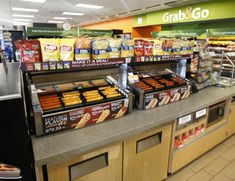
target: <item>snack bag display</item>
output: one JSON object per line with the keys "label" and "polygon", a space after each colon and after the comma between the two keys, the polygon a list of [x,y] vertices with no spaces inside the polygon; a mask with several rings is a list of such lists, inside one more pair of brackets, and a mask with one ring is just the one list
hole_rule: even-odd
{"label": "snack bag display", "polygon": [[75,44],[75,60],[86,60],[91,58],[91,39],[89,38],[77,38]]}
{"label": "snack bag display", "polygon": [[163,54],[166,55],[171,55],[172,54],[173,40],[171,39],[167,39],[164,41],[163,50]]}
{"label": "snack bag display", "polygon": [[134,50],[135,56],[143,56],[144,54],[144,42],[146,42],[142,39],[135,39],[134,42]]}
{"label": "snack bag display", "polygon": [[175,53],[177,55],[181,53],[181,41],[178,39],[174,39],[172,47],[172,51],[174,55]]}
{"label": "snack bag display", "polygon": [[161,40],[153,40],[153,55],[163,55],[163,41]]}
{"label": "snack bag display", "polygon": [[74,47],[75,39],[60,39],[60,60],[65,61],[73,61],[74,59]]}
{"label": "snack bag display", "polygon": [[144,43],[144,56],[149,56],[153,55],[153,51],[152,53],[153,49],[153,41],[149,40],[145,40]]}
{"label": "snack bag display", "polygon": [[121,55],[121,57],[125,58],[126,57],[133,57],[134,55],[134,44],[133,40],[122,40]]}
{"label": "snack bag display", "polygon": [[59,61],[60,54],[59,47],[59,39],[39,39],[41,47],[42,57],[43,62],[52,61]]}
{"label": "snack bag display", "polygon": [[109,42],[107,39],[102,38],[100,39],[94,39],[92,42],[92,58],[95,59],[106,59],[108,58],[108,54]]}
{"label": "snack bag display", "polygon": [[118,58],[120,57],[121,49],[121,39],[110,39],[108,40],[109,42],[109,58]]}
{"label": "snack bag display", "polygon": [[19,50],[21,58],[21,62],[41,62],[41,57],[40,42],[37,40],[19,40],[15,42],[15,47],[16,45],[17,50]]}

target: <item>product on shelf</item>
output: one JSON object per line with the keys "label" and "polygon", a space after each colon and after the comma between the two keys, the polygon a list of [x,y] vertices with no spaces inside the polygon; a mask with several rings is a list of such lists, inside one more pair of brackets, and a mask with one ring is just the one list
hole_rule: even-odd
{"label": "product on shelf", "polygon": [[110,56],[108,55],[109,41],[107,39],[103,38],[96,38],[98,39],[93,39],[92,42],[92,58],[95,59],[106,59]]}
{"label": "product on shelf", "polygon": [[62,107],[62,105],[57,95],[58,94],[48,94],[50,95],[45,95],[39,96],[39,100],[42,110],[45,111],[57,109]]}
{"label": "product on shelf", "polygon": [[60,39],[60,60],[63,61],[73,61],[74,59],[74,47],[75,39]]}
{"label": "product on shelf", "polygon": [[121,53],[121,57],[134,57],[134,44],[133,40],[122,40]]}
{"label": "product on shelf", "polygon": [[75,60],[87,60],[91,58],[91,38],[80,38],[80,37],[76,39],[75,46]]}
{"label": "product on shelf", "polygon": [[155,55],[163,55],[163,40],[157,39],[153,39],[153,50],[152,54]]}
{"label": "product on shelf", "polygon": [[144,39],[135,39],[134,42],[134,52],[135,56],[144,56],[144,41],[145,43]]}
{"label": "product on shelf", "polygon": [[43,62],[52,61],[59,61],[60,59],[60,55],[59,44],[60,40],[58,39],[39,39],[41,47],[42,57]]}
{"label": "product on shelf", "polygon": [[153,41],[149,40],[145,40],[144,43],[144,56],[152,56],[153,54]]}
{"label": "product on shelf", "polygon": [[80,104],[82,103],[82,101],[80,97],[80,92],[78,91],[72,91],[68,92],[63,92],[62,95],[62,100],[65,106],[70,106]]}
{"label": "product on shelf", "polygon": [[41,57],[40,42],[37,40],[19,40],[15,42],[15,45],[17,49],[20,53],[21,58],[21,62],[41,62]]}
{"label": "product on shelf", "polygon": [[172,73],[166,72],[162,72],[162,74],[154,75],[146,77],[146,75],[143,75],[139,74],[139,81],[135,83],[129,83],[131,89],[133,89],[133,93],[135,94],[136,98],[136,104],[139,109],[145,109],[145,110],[154,108],[155,107],[164,105],[169,103],[178,101],[185,98],[189,97],[190,93],[190,88],[189,83],[185,80],[177,76]]}
{"label": "product on shelf", "polygon": [[64,91],[73,90],[75,87],[76,86],[72,83],[64,83],[66,84],[62,84],[56,85],[56,89],[59,91]]}
{"label": "product on shelf", "polygon": [[121,39],[108,39],[109,43],[109,58],[119,58],[121,53]]}

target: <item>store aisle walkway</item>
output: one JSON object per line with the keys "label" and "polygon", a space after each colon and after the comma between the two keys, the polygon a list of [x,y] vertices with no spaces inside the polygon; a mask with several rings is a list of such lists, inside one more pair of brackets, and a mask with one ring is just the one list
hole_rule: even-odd
{"label": "store aisle walkway", "polygon": [[216,181],[235,181],[235,135],[234,135],[227,140],[216,147],[209,152],[204,155],[176,173],[165,180],[167,181],[209,181],[207,180]]}

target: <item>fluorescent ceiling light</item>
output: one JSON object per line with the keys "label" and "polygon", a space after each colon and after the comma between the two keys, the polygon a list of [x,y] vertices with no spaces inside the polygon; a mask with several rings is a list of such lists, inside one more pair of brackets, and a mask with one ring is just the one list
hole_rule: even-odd
{"label": "fluorescent ceiling light", "polygon": [[24,22],[13,22],[13,25],[28,25],[28,23]]}
{"label": "fluorescent ceiling light", "polygon": [[32,18],[35,16],[33,15],[27,15],[17,14],[13,14],[13,17],[19,17]]}
{"label": "fluorescent ceiling light", "polygon": [[94,5],[88,4],[84,4],[80,3],[75,6],[85,8],[96,9],[100,9],[104,7],[102,6]]}
{"label": "fluorescent ceiling light", "polygon": [[18,21],[29,22],[33,20],[28,19],[15,19],[13,20],[17,22]]}
{"label": "fluorescent ceiling light", "polygon": [[54,17],[54,19],[58,20],[62,20],[71,19],[73,18],[63,17]]}
{"label": "fluorescent ceiling light", "polygon": [[61,14],[68,15],[81,16],[85,15],[83,14],[85,13],[81,13],[69,12],[64,12]]}
{"label": "fluorescent ceiling light", "polygon": [[39,3],[43,3],[47,0],[18,0],[21,1],[30,2]]}
{"label": "fluorescent ceiling light", "polygon": [[63,23],[65,21],[59,21],[49,20],[46,22],[51,23]]}
{"label": "fluorescent ceiling light", "polygon": [[39,10],[38,9],[34,9],[24,8],[12,7],[12,10],[15,11],[19,11],[32,12],[38,12]]}

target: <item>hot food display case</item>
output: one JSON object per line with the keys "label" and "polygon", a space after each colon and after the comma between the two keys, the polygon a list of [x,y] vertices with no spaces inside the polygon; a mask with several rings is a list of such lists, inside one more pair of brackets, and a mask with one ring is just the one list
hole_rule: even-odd
{"label": "hot food display case", "polygon": [[[34,122],[35,132],[37,136],[52,134],[68,130],[76,129],[95,124],[104,122],[108,120],[121,117],[131,111],[132,94],[128,90],[120,88],[122,83],[120,82],[121,78],[119,76],[118,68],[103,68],[105,69],[93,70],[95,69],[87,70],[73,71],[65,70],[67,71],[45,72],[28,72],[26,77],[29,90],[32,120]],[[116,76],[115,79],[112,75]]]}
{"label": "hot food display case", "polygon": [[189,81],[178,76],[172,71],[167,69],[160,71],[155,71],[153,72],[149,71],[145,71],[144,65],[141,70],[136,71],[132,68],[133,72],[129,73],[129,87],[135,96],[135,103],[137,108],[141,110],[146,110],[154,108],[160,106],[164,105],[184,99],[188,98],[190,95],[190,91],[191,87]]}

